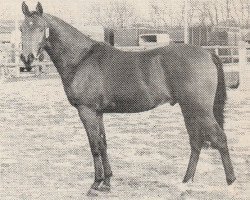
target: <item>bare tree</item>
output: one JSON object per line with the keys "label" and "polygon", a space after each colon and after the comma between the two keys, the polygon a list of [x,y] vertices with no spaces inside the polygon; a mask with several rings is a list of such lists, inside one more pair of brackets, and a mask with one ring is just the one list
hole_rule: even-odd
{"label": "bare tree", "polygon": [[[245,27],[250,27],[250,0],[188,0],[190,4],[188,14],[188,20],[189,26],[198,25],[198,24],[207,25],[218,25],[222,24],[227,25],[231,25],[231,22],[235,22],[238,26]],[[109,0],[109,2],[105,4],[94,5],[91,10],[93,12],[91,13],[94,23],[102,25],[106,27],[118,28],[131,26],[139,21],[139,19],[133,6],[129,4],[127,0]],[[150,21],[155,27],[164,26],[170,27],[179,26],[183,26],[184,18],[184,5],[183,1],[175,0],[179,3],[174,4],[174,1],[162,0],[152,0],[150,3]]]}
{"label": "bare tree", "polygon": [[[160,1],[152,1],[150,5],[151,5],[151,18],[154,24],[160,26],[158,25],[171,26],[169,27],[176,26],[183,26],[184,18],[184,3],[180,4],[179,9],[173,9],[171,5],[164,0]],[[204,1],[196,0],[189,0],[189,4],[190,4],[188,12],[188,23],[190,27],[194,24],[215,24],[216,18],[215,20],[214,9],[215,7],[217,10],[217,5],[211,3],[211,1],[211,0]],[[217,12],[217,22],[218,20],[218,9]],[[212,0],[213,3],[215,1],[213,0]]]}
{"label": "bare tree", "polygon": [[239,5],[239,1],[242,3],[242,2],[246,0],[203,0],[204,1],[197,0],[193,0],[191,1],[192,3],[191,4],[196,11],[195,12],[196,18],[198,18],[200,23],[204,25],[218,25],[223,22],[226,25],[231,25],[230,22],[235,22],[240,25],[241,23],[240,16],[242,20],[245,18],[244,15],[243,9]]}
{"label": "bare tree", "polygon": [[150,16],[151,20],[155,27],[156,26],[167,26],[171,27],[183,25],[184,11],[184,3],[180,4],[179,8],[173,8],[173,5],[167,1],[163,0],[161,1],[151,1],[150,4]]}
{"label": "bare tree", "polygon": [[110,0],[107,4],[103,5],[99,4],[98,5],[94,5],[91,10],[92,10],[91,14],[94,22],[101,25],[105,27],[116,28],[122,28],[131,26],[137,22],[138,18],[135,11],[134,7],[124,0],[121,1],[117,0],[112,1]]}

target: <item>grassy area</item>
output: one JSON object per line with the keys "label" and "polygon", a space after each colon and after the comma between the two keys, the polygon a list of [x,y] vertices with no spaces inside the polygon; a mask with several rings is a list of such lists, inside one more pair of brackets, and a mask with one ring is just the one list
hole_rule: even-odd
{"label": "grassy area", "polygon": [[[136,114],[108,114],[104,117],[107,136],[110,159],[114,174],[112,181],[112,191],[94,199],[117,200],[125,200],[129,199],[140,200],[150,199],[163,200],[179,200],[190,199],[197,200],[204,199],[209,200],[250,199],[249,189],[250,185],[250,139],[249,135],[250,125],[250,93],[242,93],[237,90],[228,90],[228,99],[225,112],[225,128],[228,138],[228,143],[238,182],[236,186],[238,192],[236,196],[228,192],[224,173],[219,154],[215,149],[202,150],[194,181],[184,193],[180,186],[187,166],[190,150],[188,138],[179,106],[164,105],[150,111]],[[0,134],[0,200],[55,200],[59,199],[68,200],[93,200],[85,195],[94,178],[92,158],[86,134],[78,116],[76,109],[70,106],[64,93],[60,79],[31,79],[27,81],[19,81],[7,82],[0,84]]]}

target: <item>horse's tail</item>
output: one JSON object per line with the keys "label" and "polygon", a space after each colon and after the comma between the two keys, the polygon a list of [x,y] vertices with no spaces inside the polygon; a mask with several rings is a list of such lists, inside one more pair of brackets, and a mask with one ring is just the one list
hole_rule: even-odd
{"label": "horse's tail", "polygon": [[223,123],[224,125],[224,107],[226,102],[227,96],[226,91],[226,87],[224,74],[223,65],[220,59],[216,54],[212,53],[212,57],[213,61],[216,66],[217,70],[217,76],[218,80],[216,93],[215,96],[213,110],[215,118],[217,122],[222,129],[224,128]]}

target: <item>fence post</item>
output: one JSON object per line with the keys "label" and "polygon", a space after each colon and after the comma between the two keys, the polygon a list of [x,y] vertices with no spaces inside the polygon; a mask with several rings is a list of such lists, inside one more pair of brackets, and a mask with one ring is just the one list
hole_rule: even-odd
{"label": "fence post", "polygon": [[2,64],[0,64],[0,75],[1,73],[0,78],[0,82],[3,82],[5,79],[4,69],[4,65]]}
{"label": "fence post", "polygon": [[244,41],[240,41],[239,44],[239,84],[240,82],[239,89],[242,91],[246,91],[247,89],[247,62],[246,58],[247,58],[246,46],[246,42]]}
{"label": "fence post", "polygon": [[0,71],[1,75],[0,82],[4,82],[6,78],[5,75],[5,71],[7,62],[7,58],[3,58],[5,59],[1,60],[0,67]]}
{"label": "fence post", "polygon": [[19,56],[17,51],[15,51],[15,75],[16,77],[20,77],[20,61]]}

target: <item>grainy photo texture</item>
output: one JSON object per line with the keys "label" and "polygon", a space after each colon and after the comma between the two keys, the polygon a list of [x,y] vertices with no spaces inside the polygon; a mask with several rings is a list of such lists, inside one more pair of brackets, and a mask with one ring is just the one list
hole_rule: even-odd
{"label": "grainy photo texture", "polygon": [[41,1],[0,0],[0,180],[0,200],[80,200],[87,199],[128,200],[132,199],[141,200],[147,199],[164,200],[223,200],[250,199],[250,80],[250,0],[73,0],[39,0]]}

